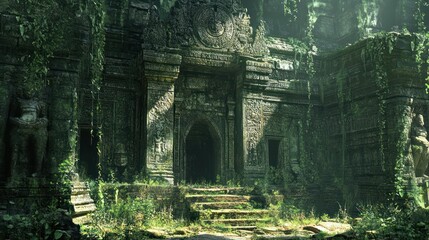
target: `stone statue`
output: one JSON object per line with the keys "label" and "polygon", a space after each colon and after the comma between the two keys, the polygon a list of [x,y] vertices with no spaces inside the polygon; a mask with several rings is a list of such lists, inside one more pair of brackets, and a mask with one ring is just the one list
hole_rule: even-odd
{"label": "stone statue", "polygon": [[16,108],[9,120],[11,125],[10,140],[11,159],[10,169],[12,178],[19,176],[25,177],[32,176],[38,176],[42,173],[42,169],[44,162],[47,140],[47,122],[45,104],[41,101],[30,99],[30,100],[18,98]]}
{"label": "stone statue", "polygon": [[423,115],[419,114],[415,117],[414,121],[411,135],[412,151],[414,163],[414,168],[416,177],[426,177],[425,173],[429,162],[429,142],[427,139],[427,132],[424,126],[424,120]]}

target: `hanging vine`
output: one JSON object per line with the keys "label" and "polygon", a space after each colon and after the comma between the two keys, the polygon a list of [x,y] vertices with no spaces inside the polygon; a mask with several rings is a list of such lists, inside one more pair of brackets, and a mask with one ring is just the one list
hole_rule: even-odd
{"label": "hanging vine", "polygon": [[366,37],[371,33],[370,29],[375,25],[376,25],[378,9],[377,10],[377,5],[376,0],[361,0],[360,4],[360,8],[359,8],[357,17],[359,37],[362,38]]}
{"label": "hanging vine", "polygon": [[298,4],[302,1],[300,0],[283,0],[283,11],[285,16],[291,16],[291,20],[289,21],[296,21],[298,16]]}
{"label": "hanging vine", "polygon": [[[16,15],[21,44],[27,52],[21,59],[23,67],[23,75],[22,80],[16,83],[19,97],[30,98],[39,97],[48,85],[47,77],[49,70],[49,64],[52,57],[58,52],[64,52],[67,45],[72,44],[69,39],[73,39],[73,28],[78,21],[83,18],[89,18],[91,42],[90,62],[92,88],[91,90],[93,98],[97,103],[96,111],[99,116],[99,94],[101,83],[104,61],[104,44],[105,40],[104,29],[104,25],[105,13],[103,0],[65,0],[61,1],[53,0],[13,0],[10,5],[9,10],[11,13]],[[71,154],[69,158],[58,164],[58,170],[60,174],[59,180],[62,185],[66,185],[65,189],[71,184],[70,177],[75,160],[75,155]],[[70,147],[74,150],[76,146],[77,128],[77,121],[71,123]],[[77,96],[75,93],[73,96],[73,115],[77,116]]]}
{"label": "hanging vine", "polygon": [[47,84],[47,79],[48,67],[50,59],[66,42],[69,38],[70,23],[74,21],[79,5],[72,0],[66,0],[60,3],[54,0],[14,0],[11,4],[10,11],[16,15],[16,19],[18,23],[18,30],[21,40],[24,45],[31,46],[31,50],[21,58],[23,65],[23,71],[24,75],[21,82],[17,84],[18,90],[21,97],[30,98],[39,95]]}

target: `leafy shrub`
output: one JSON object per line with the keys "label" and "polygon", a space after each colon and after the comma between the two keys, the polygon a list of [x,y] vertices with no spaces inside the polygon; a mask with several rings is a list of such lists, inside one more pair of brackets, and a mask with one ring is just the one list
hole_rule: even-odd
{"label": "leafy shrub", "polygon": [[28,239],[32,240],[45,239],[56,239],[54,240],[72,239],[73,235],[78,233],[77,228],[73,233],[73,227],[75,227],[67,216],[65,216],[64,210],[49,208],[32,211],[32,214],[21,214],[11,215],[5,214],[0,217],[0,239]]}
{"label": "leafy shrub", "polygon": [[353,229],[359,239],[426,239],[429,234],[429,211],[425,209],[420,209],[402,208],[393,204],[389,205],[376,205],[360,206],[361,218],[353,223]]}
{"label": "leafy shrub", "polygon": [[155,212],[155,205],[151,199],[129,198],[128,199],[119,201],[110,205],[106,205],[104,208],[99,210],[96,216],[105,222],[110,223],[115,223],[118,225],[135,226],[139,226],[148,225],[149,221],[153,216]]}

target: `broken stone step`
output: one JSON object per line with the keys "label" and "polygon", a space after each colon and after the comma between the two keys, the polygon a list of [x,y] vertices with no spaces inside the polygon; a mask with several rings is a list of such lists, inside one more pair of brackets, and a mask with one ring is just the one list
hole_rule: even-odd
{"label": "broken stone step", "polygon": [[218,219],[202,220],[203,223],[210,224],[217,224],[235,226],[247,226],[256,225],[256,223],[266,223],[270,221],[272,219],[267,218],[264,218],[260,219]]}
{"label": "broken stone step", "polygon": [[240,201],[236,202],[199,202],[193,203],[192,207],[195,209],[248,209],[252,208],[252,207],[249,202],[245,201]]}
{"label": "broken stone step", "polygon": [[72,218],[73,223],[80,225],[83,224],[89,223],[91,221],[91,217],[88,213],[87,215],[77,216]]}
{"label": "broken stone step", "polygon": [[231,219],[238,218],[236,219],[253,218],[255,219],[258,218],[268,217],[269,211],[267,210],[254,210],[256,209],[249,210],[229,209],[222,209],[220,210],[208,210],[206,215],[203,210],[202,213],[204,213],[199,215],[202,216],[206,216],[210,218],[211,219]]}
{"label": "broken stone step", "polygon": [[78,216],[94,212],[96,209],[96,208],[95,204],[91,203],[93,204],[77,205],[75,205],[74,208],[74,216]]}
{"label": "broken stone step", "polygon": [[189,191],[190,194],[198,195],[199,194],[212,194],[210,195],[217,194],[248,194],[249,191],[247,189],[240,187],[230,187],[232,188],[224,187],[216,187],[212,188],[190,188]]}
{"label": "broken stone step", "polygon": [[221,194],[198,194],[194,195],[188,195],[184,197],[189,201],[193,203],[196,202],[241,202],[248,201],[253,197],[251,196],[245,195],[241,195]]}

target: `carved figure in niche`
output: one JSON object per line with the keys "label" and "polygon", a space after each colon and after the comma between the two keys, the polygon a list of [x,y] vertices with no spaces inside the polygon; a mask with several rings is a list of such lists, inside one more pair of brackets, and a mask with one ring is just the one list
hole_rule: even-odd
{"label": "carved figure in niche", "polygon": [[126,153],[124,144],[121,143],[117,145],[115,153],[115,162],[116,166],[120,167],[124,167],[128,164],[128,160],[127,155]]}
{"label": "carved figure in niche", "polygon": [[117,168],[117,177],[119,180],[123,180],[128,162],[127,151],[126,153],[124,144],[120,143],[116,145],[115,154],[115,164]]}
{"label": "carved figure in niche", "polygon": [[11,162],[10,167],[11,173],[11,177],[20,176],[37,176],[41,174],[45,156],[47,139],[47,126],[48,120],[46,117],[46,111],[45,104],[41,101],[33,99],[28,100],[18,98],[17,103],[16,110],[12,112],[12,117],[10,117],[11,128],[10,137]]}
{"label": "carved figure in niche", "polygon": [[162,160],[162,153],[164,152],[165,148],[165,142],[163,137],[160,137],[160,135],[158,132],[155,138],[154,153],[155,151],[155,162],[161,162]]}
{"label": "carved figure in niche", "polygon": [[416,177],[428,177],[424,174],[426,170],[429,162],[429,142],[427,139],[427,132],[424,126],[424,119],[422,115],[418,114],[415,118],[413,123],[411,139],[412,143],[412,149],[414,164],[414,168]]}

